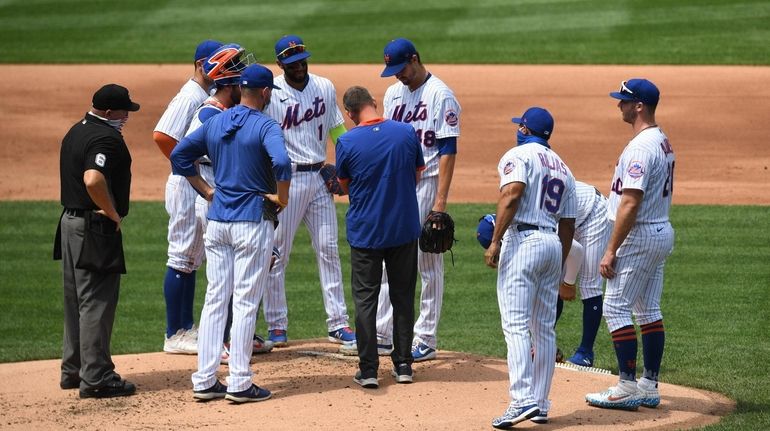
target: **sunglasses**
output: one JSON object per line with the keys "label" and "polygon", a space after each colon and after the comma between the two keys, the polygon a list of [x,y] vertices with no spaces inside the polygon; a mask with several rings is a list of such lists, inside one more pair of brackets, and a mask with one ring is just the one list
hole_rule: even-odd
{"label": "sunglasses", "polygon": [[287,58],[297,54],[304,53],[306,49],[304,44],[300,44],[298,45],[290,46],[279,53],[276,57],[280,60],[283,60]]}

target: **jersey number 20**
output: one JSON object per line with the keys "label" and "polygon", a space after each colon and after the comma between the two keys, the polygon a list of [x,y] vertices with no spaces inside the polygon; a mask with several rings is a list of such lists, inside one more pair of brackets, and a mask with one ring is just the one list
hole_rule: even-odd
{"label": "jersey number 20", "polygon": [[565,189],[565,184],[560,178],[552,178],[546,174],[541,183],[540,202],[540,208],[548,211],[551,213],[557,213],[559,209],[563,193]]}

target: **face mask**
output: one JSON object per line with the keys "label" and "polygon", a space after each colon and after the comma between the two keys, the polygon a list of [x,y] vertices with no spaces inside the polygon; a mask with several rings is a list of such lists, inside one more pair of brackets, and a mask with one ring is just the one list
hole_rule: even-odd
{"label": "face mask", "polygon": [[529,137],[529,135],[524,134],[521,130],[517,130],[517,145],[521,145],[524,144]]}
{"label": "face mask", "polygon": [[120,132],[127,121],[127,117],[125,117],[120,119],[110,120],[108,118],[107,122],[110,126],[114,128],[118,131]]}

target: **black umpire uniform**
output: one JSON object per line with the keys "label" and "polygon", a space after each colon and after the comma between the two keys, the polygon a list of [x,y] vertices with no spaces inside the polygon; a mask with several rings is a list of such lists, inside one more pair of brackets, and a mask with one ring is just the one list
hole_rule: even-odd
{"label": "black umpire uniform", "polygon": [[98,90],[93,97],[93,109],[71,128],[62,141],[60,160],[61,202],[64,208],[60,221],[54,246],[54,259],[62,259],[63,280],[64,322],[63,350],[60,385],[62,389],[80,389],[80,398],[102,398],[134,394],[135,386],[121,378],[115,371],[110,352],[110,342],[119,294],[120,275],[125,272],[122,243],[119,221],[128,214],[131,177],[131,157],[120,130],[127,120],[129,111],[137,111],[139,106],[130,100],[127,88],[110,83]]}

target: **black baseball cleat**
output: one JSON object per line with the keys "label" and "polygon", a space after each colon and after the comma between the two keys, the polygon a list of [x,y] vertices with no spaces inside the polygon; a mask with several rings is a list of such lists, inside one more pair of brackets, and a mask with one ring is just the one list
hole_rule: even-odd
{"label": "black baseball cleat", "polygon": [[79,393],[80,398],[108,398],[133,395],[136,391],[136,387],[134,384],[122,379],[115,379],[100,387],[81,389]]}

